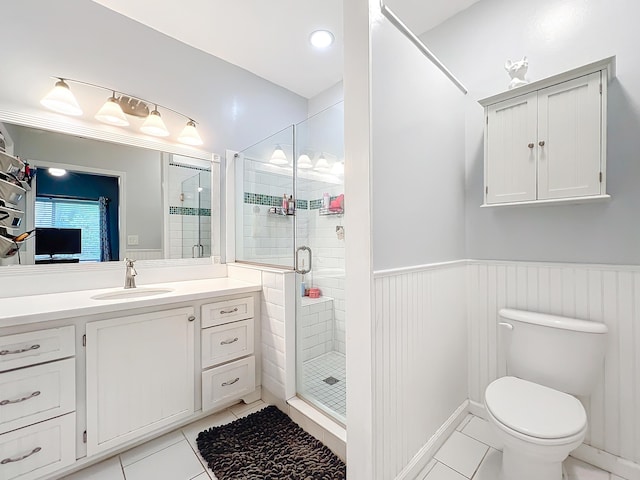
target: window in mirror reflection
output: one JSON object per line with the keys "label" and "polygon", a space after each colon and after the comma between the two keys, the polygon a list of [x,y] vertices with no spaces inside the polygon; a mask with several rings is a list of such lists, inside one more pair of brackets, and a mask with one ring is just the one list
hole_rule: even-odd
{"label": "window in mirror reflection", "polygon": [[[40,169],[37,174],[35,212],[36,242],[35,263],[65,263],[110,261],[119,259],[118,196],[118,178],[114,177],[67,171],[63,176],[45,169]],[[80,230],[80,241],[78,245],[76,240],[76,230]]]}

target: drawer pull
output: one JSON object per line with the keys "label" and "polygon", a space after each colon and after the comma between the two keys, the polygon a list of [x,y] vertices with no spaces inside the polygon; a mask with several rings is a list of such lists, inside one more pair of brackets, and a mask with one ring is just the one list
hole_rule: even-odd
{"label": "drawer pull", "polygon": [[240,338],[236,337],[230,340],[224,340],[220,342],[220,345],[227,345],[232,344],[238,341],[239,339]]}
{"label": "drawer pull", "polygon": [[0,464],[4,465],[10,463],[18,462],[23,460],[31,456],[36,453],[40,452],[43,449],[40,447],[35,447],[31,452],[26,454],[21,457],[17,458],[6,458],[1,461],[0,460]]}
{"label": "drawer pull", "polygon": [[234,380],[230,381],[223,382],[221,385],[223,387],[232,385],[238,382],[241,379],[238,377],[237,376]]}
{"label": "drawer pull", "polygon": [[221,309],[220,314],[229,314],[234,313],[238,311],[238,309],[237,307],[232,310],[228,311],[222,310]]}
{"label": "drawer pull", "polygon": [[21,398],[14,400],[6,400],[0,401],[0,406],[4,406],[10,404],[14,404],[22,402],[38,396],[42,393],[39,391],[34,391],[31,395]]}
{"label": "drawer pull", "polygon": [[35,350],[40,348],[40,344],[36,344],[26,348],[25,348],[13,351],[5,350],[0,351],[0,356],[8,355],[13,354],[18,354],[30,351],[31,350]]}

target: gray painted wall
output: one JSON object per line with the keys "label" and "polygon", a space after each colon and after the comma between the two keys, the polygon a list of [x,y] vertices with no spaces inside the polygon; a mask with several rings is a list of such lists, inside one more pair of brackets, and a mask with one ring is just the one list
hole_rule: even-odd
{"label": "gray painted wall", "polygon": [[[0,26],[5,43],[2,53],[2,74],[0,78],[0,105],[22,108],[40,108],[39,101],[53,86],[52,75],[61,75],[114,88],[157,102],[194,117],[200,124],[198,128],[205,142],[203,150],[222,153],[226,148],[240,150],[290,124],[305,120],[308,100],[236,66],[184,44],[88,0],[66,0],[62,3],[45,0],[23,0],[15,2],[3,2]],[[225,18],[213,18],[210,28],[216,28],[216,22],[224,22]],[[242,41],[240,24],[237,37],[228,41]],[[247,45],[247,48],[263,48],[263,45]],[[81,94],[82,88],[73,87]]]}
{"label": "gray painted wall", "polygon": [[[638,48],[640,37],[637,20],[640,16],[640,4],[631,0],[541,0],[534,2],[526,0],[482,0],[422,37],[426,44],[465,84],[470,91],[466,101],[466,256],[470,258],[628,264],[640,264],[640,222],[636,219],[640,201],[640,161],[640,66]],[[483,181],[483,110],[476,100],[506,89],[509,75],[502,69],[506,59],[519,60],[525,54],[529,59],[529,80],[537,80],[612,55],[617,55],[617,77],[609,86],[607,191],[613,198],[607,203],[572,205],[481,209]]]}
{"label": "gray painted wall", "polygon": [[[439,262],[464,258],[464,144],[461,140],[464,136],[464,95],[390,23],[384,19],[373,28],[371,54],[373,178],[373,257],[375,270]],[[345,204],[347,209],[350,201],[346,197]]]}

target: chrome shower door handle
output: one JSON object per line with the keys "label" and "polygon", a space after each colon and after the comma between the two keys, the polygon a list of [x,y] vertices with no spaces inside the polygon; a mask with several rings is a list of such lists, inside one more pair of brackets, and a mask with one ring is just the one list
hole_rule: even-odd
{"label": "chrome shower door handle", "polygon": [[[296,249],[295,258],[295,271],[300,274],[305,274],[310,272],[312,268],[312,250],[307,246],[302,246]],[[299,269],[299,255],[301,251],[308,251],[309,260],[308,269]]]}

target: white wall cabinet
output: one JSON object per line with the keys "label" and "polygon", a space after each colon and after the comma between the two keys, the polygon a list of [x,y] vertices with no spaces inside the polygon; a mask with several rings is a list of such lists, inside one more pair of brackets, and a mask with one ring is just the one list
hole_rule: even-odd
{"label": "white wall cabinet", "polygon": [[87,450],[90,455],[103,451],[192,415],[194,411],[194,308],[187,307],[154,313],[135,315],[87,323],[86,329],[87,381]]}
{"label": "white wall cabinet", "polygon": [[485,108],[485,206],[530,203],[546,203],[569,200],[574,201],[608,197],[606,191],[606,103],[607,83],[614,71],[614,57],[604,60],[479,101]]}

